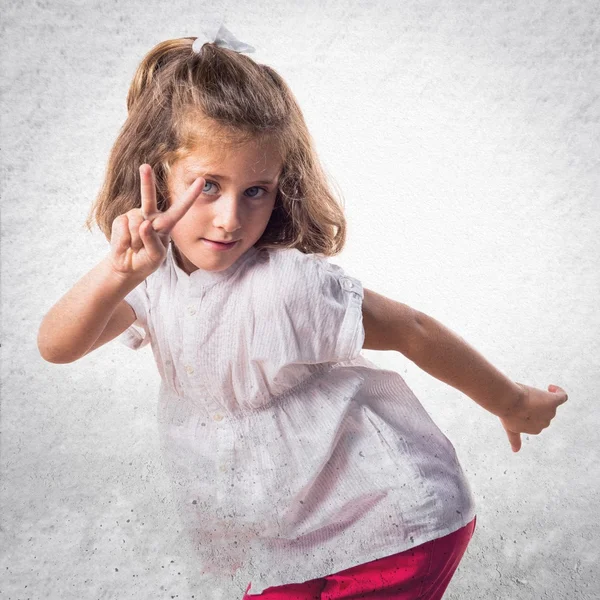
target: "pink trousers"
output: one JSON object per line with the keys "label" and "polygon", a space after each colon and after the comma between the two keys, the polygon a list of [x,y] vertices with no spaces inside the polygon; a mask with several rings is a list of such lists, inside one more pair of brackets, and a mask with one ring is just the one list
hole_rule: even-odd
{"label": "pink trousers", "polygon": [[250,583],[242,600],[262,599],[266,600],[440,600],[444,593],[472,537],[476,523],[476,517],[469,524],[450,534],[423,544],[406,551],[353,567],[334,574],[300,583],[289,584],[268,588],[258,595],[247,595],[252,583]]}

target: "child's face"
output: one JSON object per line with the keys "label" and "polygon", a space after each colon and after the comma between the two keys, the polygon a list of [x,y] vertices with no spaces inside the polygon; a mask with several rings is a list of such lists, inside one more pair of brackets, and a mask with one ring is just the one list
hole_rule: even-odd
{"label": "child's face", "polygon": [[[261,237],[270,219],[275,202],[280,171],[282,166],[281,159],[273,144],[265,142],[259,144],[254,141],[223,152],[209,147],[194,152],[188,157],[177,162],[172,168],[168,183],[170,202],[181,196],[199,175],[207,179],[203,191],[193,205],[171,231],[171,236],[181,256],[184,270],[189,274],[197,269],[220,271],[229,267]],[[222,250],[222,245],[217,248],[204,240],[223,241],[239,240],[230,248]]]}

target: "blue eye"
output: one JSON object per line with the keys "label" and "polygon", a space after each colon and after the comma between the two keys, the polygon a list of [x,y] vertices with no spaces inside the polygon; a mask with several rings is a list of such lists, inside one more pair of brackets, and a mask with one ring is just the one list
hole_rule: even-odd
{"label": "blue eye", "polygon": [[[253,186],[247,189],[245,193],[246,193],[247,197],[251,199],[261,199],[265,197],[268,193],[268,189],[261,187],[257,186]],[[215,187],[218,185],[213,182],[209,181],[205,181],[205,187],[202,192],[206,194],[208,193],[206,186],[211,186]],[[256,193],[254,194],[251,193],[249,194],[247,193],[252,190],[258,190],[264,192],[260,195]],[[208,194],[209,195],[215,195],[214,194]]]}
{"label": "blue eye", "polygon": [[265,188],[254,186],[248,189],[251,190],[260,190],[264,192],[261,196],[251,195],[249,196],[252,198],[261,198],[265,196],[268,192]]}
{"label": "blue eye", "polygon": [[[205,186],[208,185],[213,185],[214,187],[214,183],[207,181],[205,181]],[[205,187],[203,190],[203,194],[206,190],[206,189]]]}

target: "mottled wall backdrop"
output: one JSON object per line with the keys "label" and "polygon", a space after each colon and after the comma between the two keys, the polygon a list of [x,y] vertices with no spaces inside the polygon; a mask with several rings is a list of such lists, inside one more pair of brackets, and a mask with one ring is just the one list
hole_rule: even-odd
{"label": "mottled wall backdrop", "polygon": [[345,251],[333,260],[371,289],[424,311],[456,331],[512,379],[545,389],[550,382],[563,386],[570,396],[550,428],[538,436],[524,436],[523,450],[514,455],[499,421],[456,390],[427,375],[400,354],[364,352],[376,364],[399,371],[454,444],[478,499],[478,526],[473,541],[446,595],[450,599],[590,599],[600,597],[598,573],[600,326],[600,125],[599,91],[600,8],[596,0],[472,1],[248,2],[2,0],[2,56],[2,217],[1,596],[7,600],[56,599],[190,598],[236,600],[248,582],[201,580],[190,561],[157,445],[155,403],[159,379],[149,347],[136,354],[115,341],[72,365],[45,364],[36,348],[37,329],[44,314],[59,297],[109,251],[100,232],[88,233],[82,224],[101,183],[109,150],[126,115],[126,91],[139,60],[159,40],[196,34],[203,20],[224,16],[229,29],[258,50],[252,57],[277,69],[289,83],[300,102],[326,169],[344,195],[350,235]]}

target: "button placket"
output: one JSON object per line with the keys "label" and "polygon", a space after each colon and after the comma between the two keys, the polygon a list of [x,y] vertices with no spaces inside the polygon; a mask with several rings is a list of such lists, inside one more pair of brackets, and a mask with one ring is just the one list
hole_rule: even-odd
{"label": "button placket", "polygon": [[[183,302],[183,349],[182,358],[184,369],[190,377],[191,393],[198,394],[203,392],[204,384],[199,369],[197,353],[199,345],[204,337],[204,329],[201,317],[204,291],[197,285],[188,285],[186,296]],[[208,395],[202,395],[203,404],[212,423],[211,427],[215,433],[214,462],[215,468],[215,475],[221,484],[217,486],[217,498],[224,502],[228,499],[231,490],[233,458],[233,426],[228,417],[225,409]]]}
{"label": "button placket", "polygon": [[[186,280],[186,295],[183,301],[183,343],[182,352],[183,366],[190,379],[197,373],[197,357],[195,353],[197,348],[198,322],[200,308],[204,294],[195,290],[190,284],[189,280]],[[195,389],[197,382],[190,381]]]}
{"label": "button placket", "polygon": [[234,452],[233,446],[235,437],[233,424],[230,419],[221,412],[213,412],[212,417],[217,438],[216,461],[217,475],[220,481],[220,485],[217,488],[220,501],[230,500],[231,486],[233,480],[233,475],[232,471]]}

